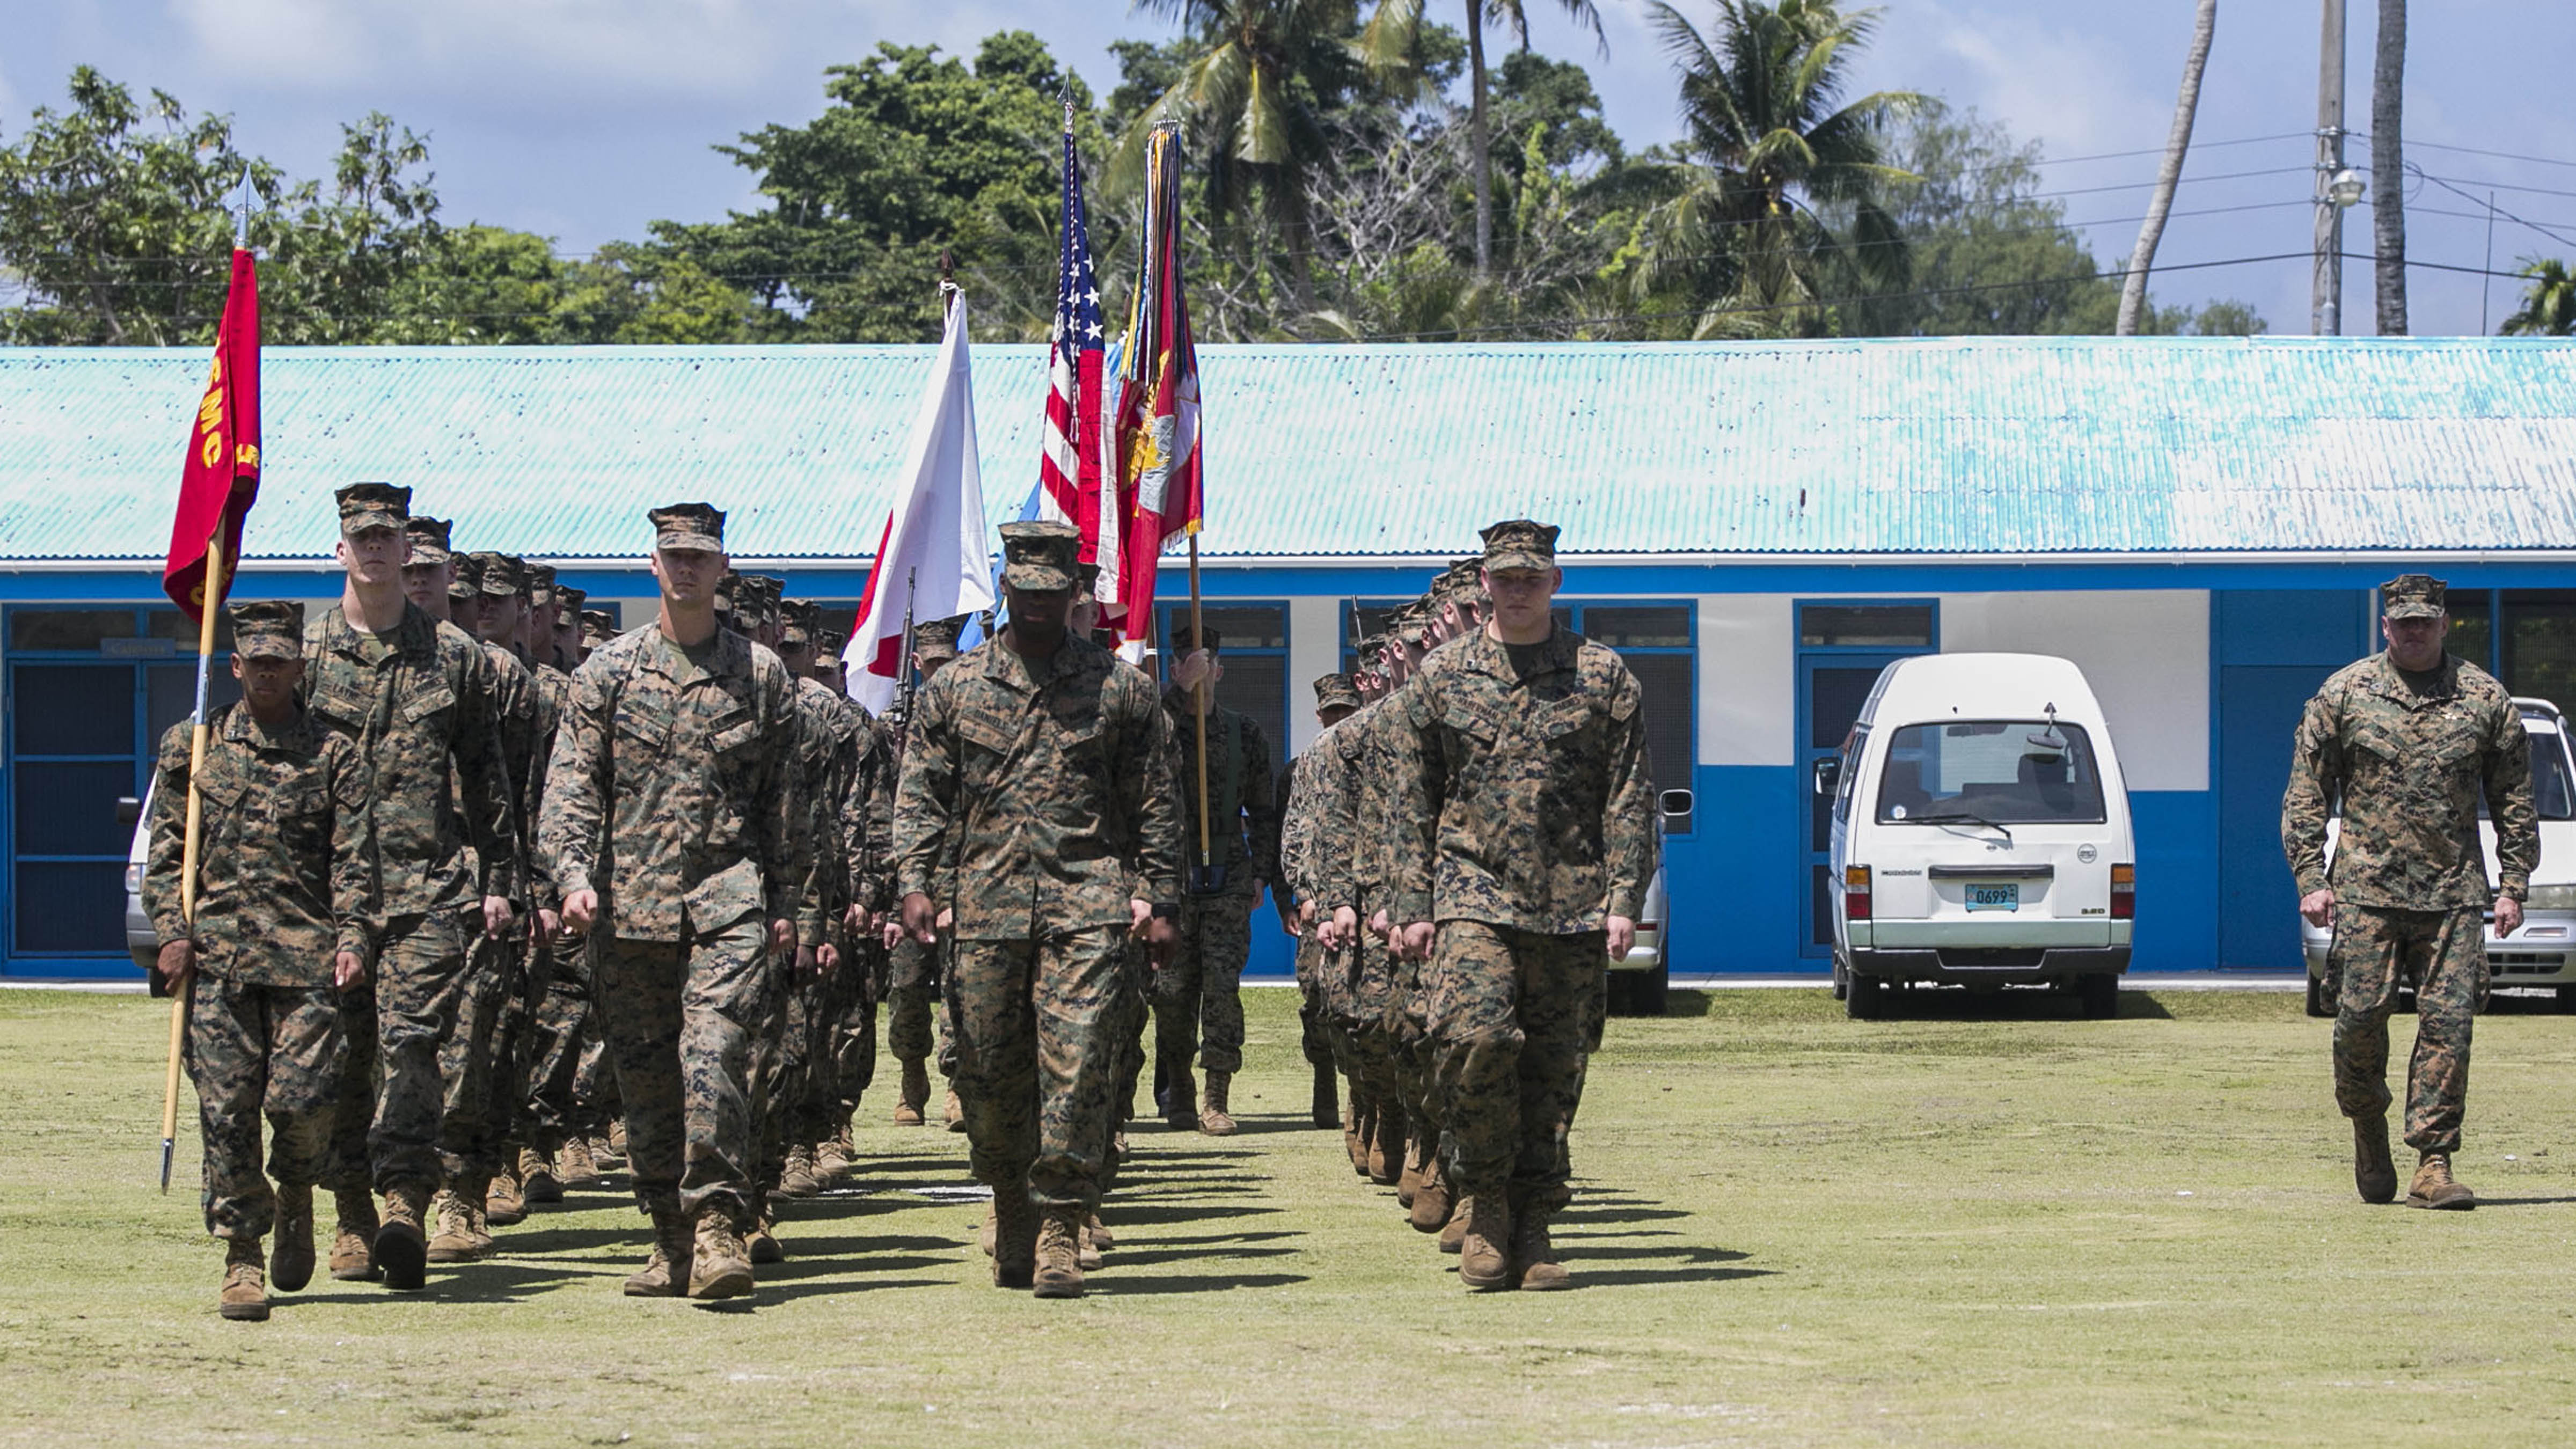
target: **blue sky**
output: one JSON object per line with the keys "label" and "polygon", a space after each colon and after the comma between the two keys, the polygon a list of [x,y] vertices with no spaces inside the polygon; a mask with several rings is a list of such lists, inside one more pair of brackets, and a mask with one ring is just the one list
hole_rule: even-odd
{"label": "blue sky", "polygon": [[[966,50],[996,28],[1032,29],[1097,87],[1114,81],[1108,41],[1170,33],[1117,0],[259,0],[47,0],[15,6],[0,59],[0,136],[15,136],[33,105],[57,101],[71,67],[85,61],[134,86],[167,88],[195,109],[233,112],[243,147],[317,175],[337,142],[337,123],[378,107],[431,136],[445,215],[547,233],[572,250],[641,233],[652,218],[705,219],[754,202],[745,173],[707,148],[746,129],[816,114],[824,65],[865,55],[880,38]],[[2192,19],[2192,0],[1887,0],[1862,84],[1929,91],[2003,121],[2059,159],[2151,150],[2162,145]],[[2576,240],[2576,111],[2563,104],[2563,57],[2576,52],[2576,7],[2556,0],[2415,0],[2408,89],[2410,159],[2478,199],[2421,184],[2409,198],[2412,257],[2474,268],[2486,263],[2485,200]],[[2177,264],[2305,252],[2316,73],[2317,0],[2224,0],[2180,211],[2238,208],[2174,220],[2158,260]],[[1634,0],[1603,0],[1607,56],[1548,0],[1531,0],[1534,47],[1591,68],[1617,131],[1634,145],[1673,135],[1671,71]],[[2155,157],[2058,161],[2044,174],[2091,236],[2106,266],[2127,255]],[[2307,330],[2308,272],[2303,260],[2170,273],[2154,286],[2163,303],[2231,296],[2254,302],[2280,334]],[[2411,282],[2417,333],[2479,331],[2481,279],[2420,269]],[[2350,127],[2366,130],[2374,0],[2351,0]],[[2526,253],[2576,250],[2511,221],[2498,222],[2492,256],[2502,270]],[[2369,268],[2347,267],[2346,331],[2369,331]],[[2487,300],[2490,326],[2511,309],[2514,285],[2499,279]],[[2368,212],[2355,211],[2348,247],[2368,251]],[[2433,143],[2563,161],[2510,160],[2434,148]],[[1704,0],[1680,0],[1686,13],[1705,18]],[[1463,0],[1431,0],[1445,19]]]}

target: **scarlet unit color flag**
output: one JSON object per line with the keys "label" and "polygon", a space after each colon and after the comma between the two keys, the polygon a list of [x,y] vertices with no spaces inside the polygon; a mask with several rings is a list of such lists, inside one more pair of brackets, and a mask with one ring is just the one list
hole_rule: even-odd
{"label": "scarlet unit color flag", "polygon": [[1149,636],[1158,558],[1166,541],[1198,532],[1203,518],[1199,380],[1180,266],[1180,156],[1176,131],[1163,126],[1148,141],[1144,246],[1134,307],[1121,357],[1118,443],[1126,535],[1119,602],[1124,606],[1122,637],[1133,651]]}
{"label": "scarlet unit color flag", "polygon": [[224,554],[223,593],[228,594],[240,551],[243,524],[256,496],[260,467],[259,383],[260,333],[255,260],[249,251],[238,247],[232,251],[230,280],[208,383],[192,421],[164,576],[165,593],[193,620],[201,621],[209,547],[220,521]]}

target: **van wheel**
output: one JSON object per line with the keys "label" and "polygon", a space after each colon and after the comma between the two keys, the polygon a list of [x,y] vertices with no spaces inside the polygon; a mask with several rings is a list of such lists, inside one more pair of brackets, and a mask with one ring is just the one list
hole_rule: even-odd
{"label": "van wheel", "polygon": [[2576,985],[2558,985],[2554,991],[2556,1011],[2562,1014],[2576,1014]]}
{"label": "van wheel", "polygon": [[1863,976],[1855,972],[1848,976],[1844,1001],[1848,1018],[1856,1020],[1875,1020],[1884,1016],[1886,986],[1879,978]]}
{"label": "van wheel", "polygon": [[2079,977],[2076,986],[2083,1017],[2087,1019],[2113,1019],[2119,1015],[2119,977],[2109,973],[2096,973]]}
{"label": "van wheel", "polygon": [[1836,1000],[1847,1000],[1849,978],[1842,962],[1837,957],[1832,966],[1832,997]]}
{"label": "van wheel", "polygon": [[1628,1001],[1630,1012],[1636,1016],[1661,1017],[1667,1013],[1669,990],[1669,966],[1659,963],[1652,971],[1640,973],[1628,973],[1631,978]]}
{"label": "van wheel", "polygon": [[2306,1015],[2311,1018],[2325,1018],[2333,1016],[2335,1012],[2325,997],[2323,980],[2312,975],[2306,982]]}

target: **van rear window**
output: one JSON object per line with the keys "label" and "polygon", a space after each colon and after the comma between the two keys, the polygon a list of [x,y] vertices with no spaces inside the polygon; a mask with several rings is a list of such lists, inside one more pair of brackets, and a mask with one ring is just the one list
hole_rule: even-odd
{"label": "van rear window", "polygon": [[1879,787],[1876,818],[1880,823],[2099,823],[2107,820],[2100,774],[2087,732],[2081,726],[2044,720],[2003,720],[1911,725],[1893,731]]}

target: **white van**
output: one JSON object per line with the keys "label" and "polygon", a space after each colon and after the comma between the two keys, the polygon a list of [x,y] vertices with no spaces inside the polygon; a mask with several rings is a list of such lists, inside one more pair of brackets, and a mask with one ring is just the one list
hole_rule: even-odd
{"label": "white van", "polygon": [[2119,977],[2131,962],[2136,858],[2125,786],[2103,712],[2078,667],[2065,659],[2042,655],[1959,653],[1898,660],[1881,673],[1838,758],[1817,762],[1815,789],[1831,801],[1830,900],[1835,988],[1854,1019],[1878,1016],[1889,988],[1906,983],[2049,984],[2076,991],[2089,1018],[2117,1015]]}

